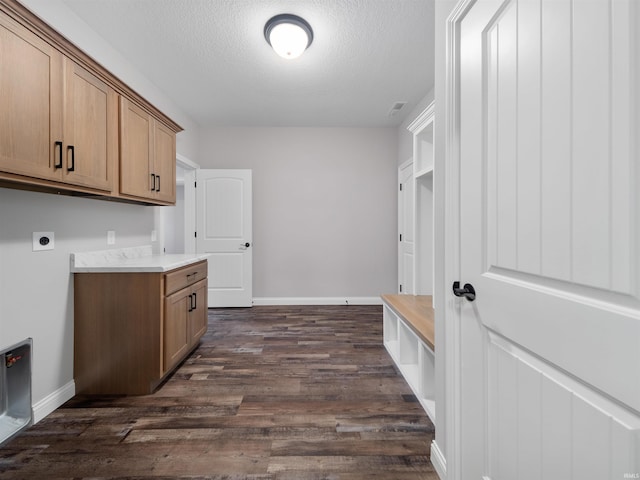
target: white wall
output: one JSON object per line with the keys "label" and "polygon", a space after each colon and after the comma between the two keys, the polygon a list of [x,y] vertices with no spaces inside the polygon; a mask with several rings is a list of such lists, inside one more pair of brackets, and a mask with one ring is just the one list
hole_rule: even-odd
{"label": "white wall", "polygon": [[[0,187],[0,350],[28,337],[34,338],[33,377],[33,401],[36,408],[36,421],[73,394],[73,297],[72,280],[69,270],[69,253],[109,248],[106,244],[106,230],[116,230],[116,247],[137,246],[151,243],[151,230],[156,228],[159,207],[149,207],[82,198],[4,189]],[[147,79],[142,76],[101,38],[92,31],[59,0],[20,0],[28,7],[187,130],[178,135],[178,152],[195,160],[198,138],[198,130],[194,123],[187,117]],[[33,231],[52,231],[56,234],[54,251],[32,252],[32,235]]]}
{"label": "white wall", "polygon": [[397,158],[397,129],[319,128],[203,128],[201,147],[198,157],[201,168],[247,168],[253,170],[253,220],[254,298],[322,297],[377,297],[382,293],[395,291],[397,274],[396,235],[397,198],[396,194]]}
{"label": "white wall", "polygon": [[[33,337],[33,400],[36,405],[51,394],[66,386],[73,378],[73,280],[69,270],[69,254],[73,252],[107,249],[106,232],[113,229],[116,233],[116,247],[150,244],[150,235],[154,225],[153,207],[148,207],[89,199],[0,188],[0,350],[29,337]],[[54,250],[32,252],[32,232],[54,231]]]}

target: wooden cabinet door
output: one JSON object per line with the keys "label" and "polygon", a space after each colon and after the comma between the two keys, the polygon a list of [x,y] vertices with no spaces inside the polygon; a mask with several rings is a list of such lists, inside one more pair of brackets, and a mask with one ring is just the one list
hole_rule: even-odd
{"label": "wooden cabinet door", "polygon": [[153,170],[153,137],[154,120],[149,114],[121,96],[120,111],[120,193],[133,196],[154,199],[156,185],[152,176]]}
{"label": "wooden cabinet door", "polygon": [[174,367],[198,341],[207,329],[207,280],[204,279],[167,297],[165,301],[164,336],[164,372],[168,371]]}
{"label": "wooden cabinet door", "polygon": [[154,131],[154,154],[153,171],[156,176],[156,196],[158,200],[170,203],[175,203],[176,195],[176,138],[175,133],[161,123],[156,121]]}
{"label": "wooden cabinet door", "polygon": [[118,106],[116,92],[106,84],[69,59],[65,59],[65,73],[64,144],[63,180],[68,183],[110,191],[113,187],[113,167],[117,160],[118,136],[117,127],[118,123],[117,112]]}
{"label": "wooden cabinet door", "polygon": [[147,112],[121,97],[120,116],[120,134],[121,138],[120,161],[120,193],[124,195],[140,197],[159,203],[175,203],[176,189],[176,160],[176,144],[175,133],[163,124],[157,121]]}
{"label": "wooden cabinet door", "polygon": [[164,335],[164,371],[167,372],[180,361],[187,352],[190,345],[189,328],[189,323],[190,309],[192,300],[190,288],[185,288],[165,298]]}
{"label": "wooden cabinet door", "polygon": [[195,345],[205,332],[206,333],[208,324],[207,309],[207,280],[205,279],[197,283],[192,288],[192,295],[195,295],[193,303],[195,307],[190,313],[189,319],[190,345]]}
{"label": "wooden cabinet door", "polygon": [[62,141],[62,55],[55,49],[9,18],[4,16],[0,17],[0,170],[9,173],[54,180],[60,180],[62,173],[61,162],[62,146],[55,143]]}

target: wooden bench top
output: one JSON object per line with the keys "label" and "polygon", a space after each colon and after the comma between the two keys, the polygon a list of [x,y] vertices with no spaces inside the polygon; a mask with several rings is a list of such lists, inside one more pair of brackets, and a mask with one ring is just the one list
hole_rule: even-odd
{"label": "wooden bench top", "polygon": [[432,296],[428,295],[413,295],[383,294],[381,297],[384,303],[390,308],[409,325],[416,334],[435,352],[434,317],[434,312],[432,304]]}

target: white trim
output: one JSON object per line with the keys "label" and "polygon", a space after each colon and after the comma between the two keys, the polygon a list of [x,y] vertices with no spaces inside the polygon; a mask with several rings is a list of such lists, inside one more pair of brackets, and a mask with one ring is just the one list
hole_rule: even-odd
{"label": "white trim", "polygon": [[32,406],[33,415],[33,422],[34,424],[38,422],[54,411],[70,399],[75,395],[75,384],[74,380],[72,380]]}
{"label": "white trim", "polygon": [[406,168],[413,163],[413,155],[406,160],[398,167],[398,171],[402,170]]}
{"label": "white trim", "polygon": [[196,253],[196,239],[194,235],[196,231],[196,216],[197,212],[196,191],[197,169],[185,171],[184,176],[185,180],[184,187],[184,253]]}
{"label": "white trim", "polygon": [[446,464],[446,460],[438,445],[434,439],[431,444],[430,455],[430,460],[436,472],[441,480],[445,480],[447,477],[446,470],[447,472]]}
{"label": "white trim", "polygon": [[196,240],[194,236],[196,229],[196,218],[197,212],[195,183],[197,176],[197,171],[201,168],[198,164],[180,154],[176,154],[176,164],[185,170],[182,185],[184,185],[184,253],[196,253]]}
{"label": "white trim", "polygon": [[177,152],[176,157],[177,164],[186,169],[194,170],[200,168],[200,165],[192,161],[186,157],[178,153]]}
{"label": "white trim", "polygon": [[414,121],[407,126],[407,130],[413,133],[419,132],[421,130],[433,119],[435,111],[435,102],[431,102],[416,118]]}
{"label": "white trim", "polygon": [[271,305],[382,305],[382,301],[381,297],[258,297],[253,299],[253,305],[258,305],[262,306]]}
{"label": "white trim", "polygon": [[[460,54],[459,49],[461,22],[477,0],[460,0],[451,13],[446,22],[446,46],[445,115],[444,124],[445,128],[444,161],[445,166],[444,193],[444,243],[447,247],[444,253],[444,284],[446,288],[459,278],[461,269],[460,262],[460,172],[460,78]],[[461,381],[462,374],[461,347],[461,312],[449,294],[445,299],[443,312],[445,329],[445,365],[444,369],[446,406],[444,424],[446,430],[447,476],[448,480],[462,480],[462,427],[460,421],[462,408],[461,401],[462,396]]]}

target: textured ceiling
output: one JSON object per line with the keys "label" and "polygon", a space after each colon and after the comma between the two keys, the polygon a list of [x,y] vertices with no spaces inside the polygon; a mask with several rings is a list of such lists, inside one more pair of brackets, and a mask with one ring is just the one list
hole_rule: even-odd
{"label": "textured ceiling", "polygon": [[[413,107],[433,86],[433,0],[63,0],[68,6],[201,126],[394,126],[399,124]],[[295,60],[283,60],[272,51],[263,36],[264,23],[271,17],[282,13],[292,13],[307,19],[314,31],[314,41],[303,56]],[[395,102],[408,102],[401,112],[392,117],[387,114]]]}

